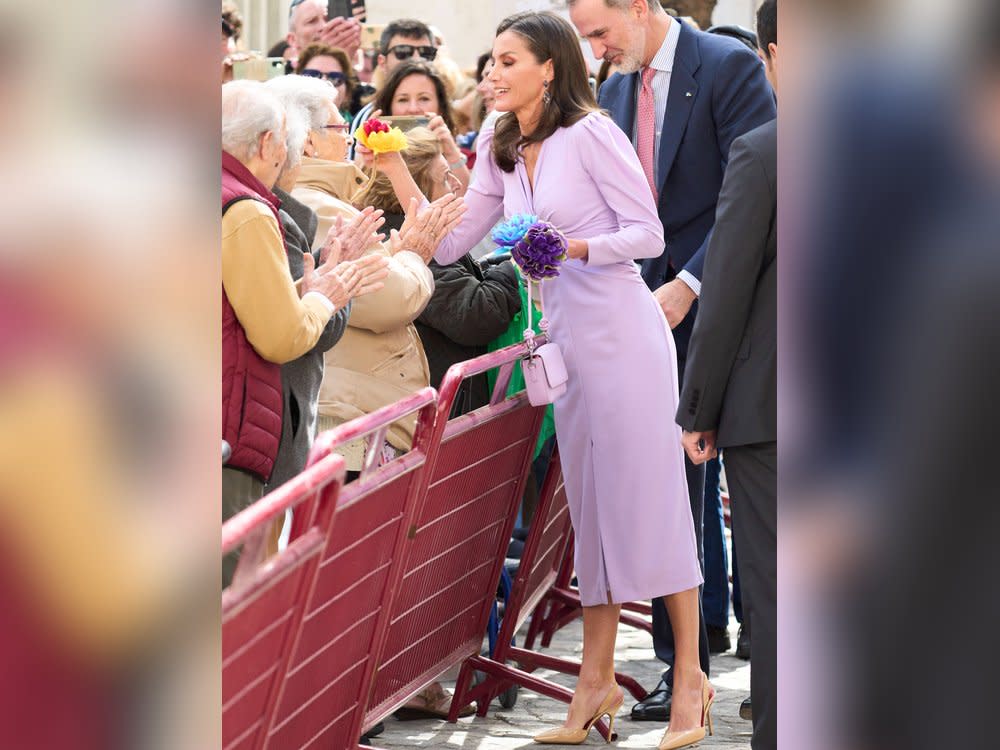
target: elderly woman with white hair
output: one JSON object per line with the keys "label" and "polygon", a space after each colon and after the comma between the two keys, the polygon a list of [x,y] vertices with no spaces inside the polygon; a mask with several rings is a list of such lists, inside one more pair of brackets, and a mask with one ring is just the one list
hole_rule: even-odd
{"label": "elderly woman with white hair", "polygon": [[[433,294],[434,282],[427,264],[444,235],[460,220],[465,204],[449,195],[418,214],[387,243],[370,236],[356,238],[364,243],[363,257],[381,257],[387,260],[389,274],[380,290],[354,302],[343,339],[325,354],[326,367],[319,399],[319,430],[323,430],[375,410],[429,385],[429,366],[413,322],[420,314]],[[323,81],[294,74],[269,81],[266,88],[276,93],[289,109],[297,108],[307,114],[309,130],[305,138],[306,165],[302,167],[291,197],[318,214],[318,229],[312,248],[323,247],[326,235],[340,236],[346,227],[355,226],[359,215],[374,217],[380,227],[382,212],[368,208],[362,212],[314,184],[317,165],[335,167],[345,158],[350,135],[336,105],[336,88]],[[392,425],[382,450],[387,457],[409,449],[415,427],[415,416]],[[361,442],[345,447],[348,470],[360,471],[365,446]],[[303,177],[311,169],[313,177]],[[280,187],[288,187],[284,178]]]}
{"label": "elderly woman with white hair", "polygon": [[[306,79],[293,81],[293,85],[266,85],[285,108],[287,156],[272,190],[281,202],[278,214],[284,236],[290,274],[295,281],[303,276],[305,269],[304,255],[310,255],[314,266],[320,266],[336,238],[341,244],[341,261],[353,260],[361,254],[369,242],[380,240],[377,230],[382,221],[379,212],[371,210],[359,214],[335,235],[332,231],[322,246],[313,251],[317,225],[316,216],[311,210],[288,194],[295,183],[311,121],[315,117],[328,118],[330,86],[322,80]],[[319,392],[324,370],[324,354],[340,340],[346,328],[351,306],[350,301],[334,314],[315,347],[297,359],[281,366],[284,413],[281,438],[269,486],[278,486],[297,475],[305,466],[316,430]],[[279,83],[285,79],[273,79]]]}
{"label": "elderly woman with white hair", "polygon": [[[226,519],[259,498],[272,474],[281,436],[283,409],[280,365],[298,358],[315,347],[332,316],[355,296],[379,289],[386,272],[386,262],[378,257],[340,263],[338,242],[328,260],[316,267],[312,256],[303,256],[306,272],[297,288],[291,277],[278,215],[279,201],[271,190],[287,157],[287,117],[282,105],[261,83],[235,80],[222,86],[222,352],[222,434],[232,451],[223,473],[223,514]],[[223,580],[228,580],[235,566],[235,556],[224,561]]]}

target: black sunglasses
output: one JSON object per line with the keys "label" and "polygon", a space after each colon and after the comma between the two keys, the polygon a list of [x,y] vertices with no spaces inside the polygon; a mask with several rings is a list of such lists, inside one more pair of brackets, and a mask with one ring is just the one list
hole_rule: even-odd
{"label": "black sunglasses", "polygon": [[327,80],[335,86],[340,85],[346,82],[346,76],[341,72],[334,71],[332,72],[323,72],[318,70],[305,68],[300,74],[304,76]]}
{"label": "black sunglasses", "polygon": [[438,49],[433,46],[418,46],[406,44],[400,44],[389,49],[386,54],[393,53],[399,61],[410,59],[413,57],[415,52],[419,52],[420,57],[427,61],[433,61],[436,57]]}

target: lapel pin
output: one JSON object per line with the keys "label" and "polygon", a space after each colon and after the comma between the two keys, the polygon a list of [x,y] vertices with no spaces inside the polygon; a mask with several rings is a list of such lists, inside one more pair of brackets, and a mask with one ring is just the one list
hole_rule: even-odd
{"label": "lapel pin", "polygon": [[690,92],[686,92],[686,97],[692,97],[692,93]]}

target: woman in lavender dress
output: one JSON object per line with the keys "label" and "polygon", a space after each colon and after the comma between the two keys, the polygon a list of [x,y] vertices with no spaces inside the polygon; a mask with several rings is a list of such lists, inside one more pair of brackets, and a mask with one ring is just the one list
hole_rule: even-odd
{"label": "woman in lavender dress", "polygon": [[[684,608],[670,607],[677,641],[671,733],[701,727],[703,681],[697,649],[699,565],[686,485],[680,429],[673,422],[678,400],[676,356],[672,336],[657,302],[644,284],[634,260],[663,252],[662,229],[636,153],[622,131],[599,110],[588,85],[585,64],[576,34],[568,23],[554,14],[529,12],[510,17],[497,28],[490,79],[496,94],[496,108],[506,113],[480,135],[474,180],[466,196],[468,211],[459,226],[444,239],[435,257],[439,263],[453,263],[505,216],[530,213],[557,226],[569,239],[568,256],[558,277],[543,282],[543,300],[550,336],[560,346],[569,374],[568,390],[555,404],[556,429],[576,541],[576,569],[583,607],[584,631],[583,665],[565,724],[535,737],[536,742],[555,744],[582,743],[594,719],[614,715],[624,698],[614,679],[614,648],[621,603],[683,592]],[[379,157],[379,169],[387,172],[403,199],[407,193],[396,159]]]}

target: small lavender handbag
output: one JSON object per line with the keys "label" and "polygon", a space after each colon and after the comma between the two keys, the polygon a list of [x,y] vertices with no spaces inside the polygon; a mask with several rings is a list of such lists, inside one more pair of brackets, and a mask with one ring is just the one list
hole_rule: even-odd
{"label": "small lavender handbag", "polygon": [[[527,285],[528,296],[527,327],[523,335],[528,347],[528,355],[521,363],[529,403],[535,406],[551,404],[567,391],[568,374],[560,349],[556,343],[550,342],[536,348],[532,320],[531,281],[539,282],[539,296],[541,301],[542,279],[557,276],[567,251],[567,240],[557,228],[533,215],[519,213],[494,228],[491,238],[502,248],[508,248]],[[543,306],[543,317],[539,323],[541,330],[547,334],[548,322],[544,316],[544,301]]]}
{"label": "small lavender handbag", "polygon": [[[534,334],[531,321],[531,277],[525,277],[528,288],[528,309],[527,318],[528,326],[523,334],[529,350],[528,357],[521,362],[529,403],[535,407],[552,403],[567,391],[568,374],[560,349],[556,343],[550,342],[535,348],[534,343]],[[549,323],[544,316],[539,324],[540,328],[547,333]]]}

